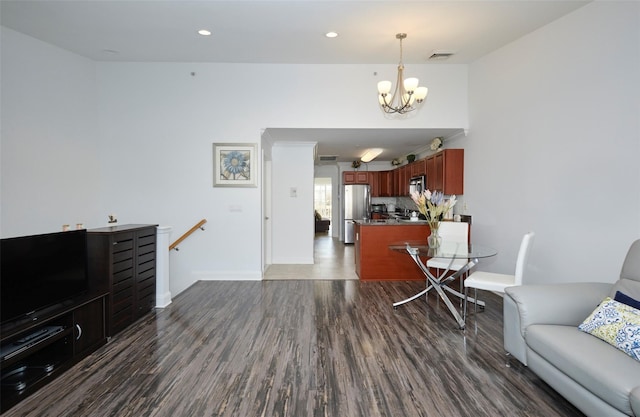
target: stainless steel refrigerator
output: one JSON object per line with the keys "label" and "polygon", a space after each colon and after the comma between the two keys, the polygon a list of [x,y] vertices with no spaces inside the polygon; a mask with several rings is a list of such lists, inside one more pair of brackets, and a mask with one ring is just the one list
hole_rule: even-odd
{"label": "stainless steel refrigerator", "polygon": [[354,243],[354,220],[370,219],[370,207],[371,201],[370,186],[365,184],[360,185],[345,185],[344,190],[344,202],[345,236],[344,243]]}

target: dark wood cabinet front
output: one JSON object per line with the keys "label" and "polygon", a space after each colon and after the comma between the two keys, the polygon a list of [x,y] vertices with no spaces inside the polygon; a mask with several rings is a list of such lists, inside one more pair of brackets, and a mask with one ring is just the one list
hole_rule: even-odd
{"label": "dark wood cabinet front", "polygon": [[421,176],[422,175],[426,175],[426,164],[424,159],[422,159],[412,163],[409,165],[411,173],[411,177]]}
{"label": "dark wood cabinet front", "polygon": [[[381,171],[377,174],[379,175],[378,186],[378,195],[376,196],[383,197],[387,197],[394,196],[393,177],[393,171]],[[377,195],[373,195],[374,197]]]}
{"label": "dark wood cabinet front", "polygon": [[369,172],[365,171],[344,171],[343,174],[343,182],[345,185],[356,184],[370,184],[370,179]]}
{"label": "dark wood cabinet front", "polygon": [[106,336],[105,327],[105,305],[104,298],[99,298],[78,308],[73,311],[73,316],[74,324],[73,328],[74,342],[74,355],[83,355],[91,352],[103,344]]}
{"label": "dark wood cabinet front", "polygon": [[140,317],[152,310],[155,305],[156,251],[156,225],[123,225],[89,230],[88,236],[90,267],[90,274],[103,277],[107,280],[110,295],[107,307],[107,336],[113,336],[127,327]]}
{"label": "dark wood cabinet front", "polygon": [[106,343],[104,307],[107,295],[103,293],[67,304],[60,304],[46,310],[35,320],[4,324],[1,331],[0,348],[2,354],[0,358],[0,379],[2,379],[2,398],[0,410],[3,413],[56,378],[76,363]]}
{"label": "dark wood cabinet front", "polygon": [[409,196],[409,182],[412,177],[425,175],[428,189],[432,191],[441,191],[448,195],[461,195],[464,191],[464,149],[445,149],[425,158],[391,170],[385,171],[343,171],[343,181],[344,185],[355,184],[371,184],[371,197],[384,197]]}
{"label": "dark wood cabinet front", "polygon": [[461,195],[464,191],[464,149],[446,149],[430,156],[426,160],[426,165],[427,187],[432,191],[441,191],[447,195]]}
{"label": "dark wood cabinet front", "polygon": [[397,169],[397,183],[396,196],[405,196],[409,195],[409,182],[411,177],[409,165],[405,165]]}

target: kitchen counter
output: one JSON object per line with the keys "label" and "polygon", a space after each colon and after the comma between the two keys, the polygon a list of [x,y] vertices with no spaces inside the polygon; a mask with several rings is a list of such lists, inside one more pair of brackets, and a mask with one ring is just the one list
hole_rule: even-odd
{"label": "kitchen counter", "polygon": [[364,226],[375,226],[392,225],[397,226],[414,225],[425,225],[429,223],[425,220],[420,220],[414,221],[402,219],[392,218],[394,219],[370,219],[354,220],[355,223]]}
{"label": "kitchen counter", "polygon": [[387,220],[355,220],[355,264],[357,274],[361,280],[425,280],[424,276],[415,263],[411,261],[407,254],[403,254],[389,249],[390,243],[407,240],[426,240],[430,233],[430,229],[426,221],[415,221],[391,219]]}

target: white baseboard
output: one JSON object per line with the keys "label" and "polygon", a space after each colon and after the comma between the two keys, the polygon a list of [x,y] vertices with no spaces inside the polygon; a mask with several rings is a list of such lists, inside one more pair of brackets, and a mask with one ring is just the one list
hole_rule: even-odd
{"label": "white baseboard", "polygon": [[172,301],[171,293],[167,291],[168,292],[166,292],[162,294],[156,294],[156,308],[163,308],[168,306]]}

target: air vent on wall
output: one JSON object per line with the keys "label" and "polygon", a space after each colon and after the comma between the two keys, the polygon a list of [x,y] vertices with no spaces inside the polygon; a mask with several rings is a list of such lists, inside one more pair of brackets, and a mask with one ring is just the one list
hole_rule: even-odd
{"label": "air vent on wall", "polygon": [[445,60],[455,54],[455,52],[449,51],[435,50],[437,51],[432,51],[428,59],[431,60]]}

